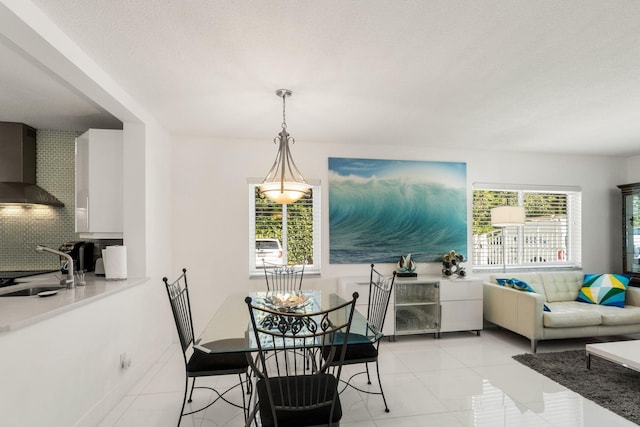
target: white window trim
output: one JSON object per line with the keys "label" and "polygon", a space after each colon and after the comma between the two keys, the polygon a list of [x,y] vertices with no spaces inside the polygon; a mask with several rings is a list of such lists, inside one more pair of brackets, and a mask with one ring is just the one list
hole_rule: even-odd
{"label": "white window trim", "polygon": [[[580,209],[576,216],[569,211],[567,217],[573,219],[566,225],[570,228],[581,230],[578,236],[574,233],[569,234],[573,240],[570,242],[570,246],[579,252],[573,262],[553,263],[551,262],[538,265],[524,265],[508,266],[507,271],[535,271],[543,269],[582,269],[582,216],[581,211],[582,188],[578,186],[546,185],[514,184],[496,183],[472,183],[472,191],[477,190],[502,191],[525,192],[558,193],[574,193],[575,200],[566,208],[569,210],[576,208]],[[473,265],[471,269],[475,272],[502,272],[504,268],[498,268],[495,266]]]}
{"label": "white window trim", "polygon": [[[306,182],[312,186],[313,194],[313,238],[314,242],[313,247],[313,264],[305,266],[304,275],[320,275],[321,271],[321,219],[322,215],[321,196],[321,187],[319,179],[307,179]],[[249,231],[248,235],[249,261],[249,277],[264,276],[264,270],[256,268],[255,261],[255,187],[262,182],[263,178],[247,178],[249,206]]]}

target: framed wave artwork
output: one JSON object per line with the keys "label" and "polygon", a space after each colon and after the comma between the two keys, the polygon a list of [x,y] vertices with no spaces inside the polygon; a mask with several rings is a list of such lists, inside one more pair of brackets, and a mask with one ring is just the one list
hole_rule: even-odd
{"label": "framed wave artwork", "polygon": [[410,253],[415,262],[441,262],[443,254],[453,250],[467,257],[466,163],[421,161],[342,158],[329,158],[329,208],[330,264],[395,263],[403,255]]}

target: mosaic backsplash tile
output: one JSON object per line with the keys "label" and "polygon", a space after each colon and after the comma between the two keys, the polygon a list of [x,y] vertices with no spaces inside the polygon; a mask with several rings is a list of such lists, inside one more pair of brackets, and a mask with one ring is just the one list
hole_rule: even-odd
{"label": "mosaic backsplash tile", "polygon": [[53,254],[47,253],[40,254],[35,252],[36,245],[41,244],[56,249],[64,242],[77,239],[74,231],[75,191],[74,177],[75,171],[74,155],[75,149],[75,138],[81,133],[70,131],[46,130],[37,130],[37,183],[64,203],[65,207],[33,206],[29,207],[17,206],[0,207],[0,270],[34,270],[59,268],[60,264],[59,258]]}

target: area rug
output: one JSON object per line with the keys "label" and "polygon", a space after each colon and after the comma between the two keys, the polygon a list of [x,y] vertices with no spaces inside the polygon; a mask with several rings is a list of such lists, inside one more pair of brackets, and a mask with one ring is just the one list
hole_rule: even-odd
{"label": "area rug", "polygon": [[607,409],[635,423],[640,425],[640,373],[600,358],[596,356],[591,356],[591,369],[586,369],[586,353],[583,349],[570,351],[514,355],[514,359],[573,391]]}

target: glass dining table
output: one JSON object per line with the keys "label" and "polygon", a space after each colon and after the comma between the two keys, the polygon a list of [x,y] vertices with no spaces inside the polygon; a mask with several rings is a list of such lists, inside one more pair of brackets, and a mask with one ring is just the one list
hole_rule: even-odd
{"label": "glass dining table", "polygon": [[[248,296],[252,298],[252,303],[256,305],[263,305],[268,308],[284,313],[288,312],[311,313],[332,308],[344,303],[345,299],[334,293],[329,293],[318,290],[304,290],[289,294],[270,292],[233,293],[228,296],[220,307],[215,313],[196,341],[195,348],[208,353],[251,352],[259,351],[251,326],[250,314],[245,298]],[[356,310],[353,316],[349,337],[348,344],[367,343],[374,342],[381,337],[380,332],[376,331],[368,322],[365,316]],[[338,310],[334,315],[348,317],[348,309]]]}

